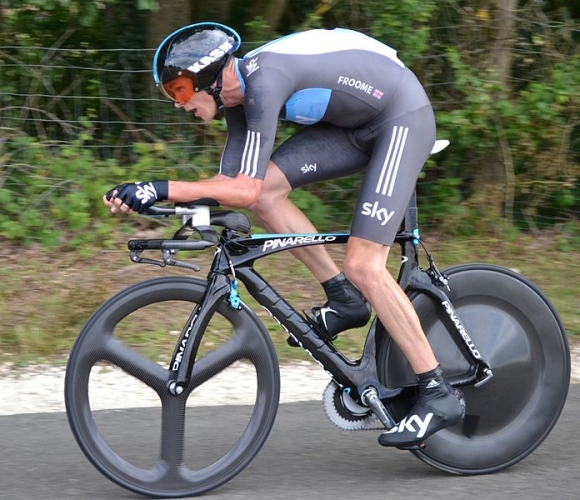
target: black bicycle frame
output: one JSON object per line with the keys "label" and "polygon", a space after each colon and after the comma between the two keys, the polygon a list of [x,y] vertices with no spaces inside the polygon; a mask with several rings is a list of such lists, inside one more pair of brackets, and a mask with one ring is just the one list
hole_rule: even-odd
{"label": "black bicycle frame", "polygon": [[[213,314],[225,299],[233,309],[239,307],[237,280],[241,281],[247,290],[300,345],[327,371],[335,382],[349,391],[356,400],[362,401],[364,392],[373,387],[380,401],[387,401],[400,395],[403,388],[386,388],[379,380],[376,363],[377,348],[386,332],[378,320],[374,322],[368,333],[361,357],[357,360],[349,360],[336,348],[330,339],[317,333],[309,322],[281,297],[253,267],[255,261],[281,251],[315,245],[346,244],[350,234],[335,233],[304,235],[283,235],[279,234],[244,236],[226,227],[221,234],[208,276],[208,286],[202,299],[193,310],[181,334],[171,361],[173,377],[169,384],[170,393],[180,395],[188,385],[202,336]],[[413,198],[396,241],[402,248],[402,262],[398,280],[400,285],[407,294],[415,292],[426,294],[433,300],[452,337],[470,364],[470,373],[458,380],[451,381],[454,385],[483,384],[492,377],[490,366],[481,356],[442,288],[447,285],[447,279],[436,267],[429,255],[429,268],[426,272],[419,268],[417,247],[420,243],[417,227],[416,204]],[[198,269],[190,264],[179,264],[171,257],[179,249],[194,250],[208,247],[215,242],[168,240],[144,240],[129,242],[133,262],[161,263],[153,260],[137,257],[143,249],[161,249],[165,254],[165,263]]]}

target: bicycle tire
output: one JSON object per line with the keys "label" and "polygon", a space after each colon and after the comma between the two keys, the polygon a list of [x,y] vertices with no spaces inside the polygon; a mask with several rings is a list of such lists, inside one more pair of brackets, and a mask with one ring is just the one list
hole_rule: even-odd
{"label": "bicycle tire", "polygon": [[[427,439],[425,449],[411,452],[427,464],[450,473],[472,475],[496,472],[520,462],[542,443],[557,422],[566,400],[570,381],[570,354],[566,332],[553,305],[534,284],[516,272],[496,266],[481,264],[469,264],[455,267],[445,272],[449,276],[451,289],[448,295],[464,325],[485,359],[490,363],[495,377],[479,388],[472,386],[463,387],[467,405],[467,415],[462,424],[441,431]],[[412,294],[410,297],[437,358],[448,376],[459,375],[466,372],[468,365],[449,335],[432,300],[421,294]],[[378,355],[379,373],[383,374],[387,386],[401,386],[414,382],[414,375],[405,358],[387,334]],[[399,421],[410,411],[412,402],[390,404],[390,409]]]}
{"label": "bicycle tire", "polygon": [[[196,361],[190,386],[179,396],[171,396],[166,388],[170,370],[144,355],[130,338],[126,321],[144,328],[152,322],[151,307],[167,308],[170,304],[185,302],[184,308],[190,313],[203,296],[207,283],[201,280],[181,277],[164,277],[146,281],[125,289],[107,301],[91,316],[73,346],[67,366],[65,380],[65,401],[68,420],[75,438],[84,454],[97,469],[112,481],[133,492],[152,497],[171,498],[202,494],[227,482],[244,469],[257,454],[269,434],[276,416],[280,392],[280,375],[276,352],[266,329],[254,313],[243,303],[240,310],[231,309],[224,300],[205,329],[204,340],[215,320],[219,327],[214,336],[224,341]],[[153,395],[152,400],[159,405],[149,408],[133,408],[102,411],[94,407],[93,382],[105,372],[99,368],[102,362],[122,369],[119,373],[137,382]],[[249,381],[255,381],[255,400],[250,405],[238,406],[233,413],[230,406],[190,407],[187,399],[195,400],[198,393],[211,378],[227,369],[232,370],[250,371]],[[119,382],[110,392],[121,389],[121,399],[128,399],[125,382]],[[228,441],[226,450],[218,450],[226,435]],[[232,335],[225,337],[224,332],[229,323]],[[173,316],[174,309],[165,310],[165,317]],[[189,446],[189,438],[195,441],[195,446]],[[201,430],[196,433],[187,432],[193,428]],[[182,325],[188,320],[186,316],[180,320]],[[205,461],[205,453],[212,455]]]}

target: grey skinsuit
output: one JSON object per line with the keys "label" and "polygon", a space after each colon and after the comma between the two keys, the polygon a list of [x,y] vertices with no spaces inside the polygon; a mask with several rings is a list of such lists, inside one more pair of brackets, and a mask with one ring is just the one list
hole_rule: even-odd
{"label": "grey skinsuit", "polygon": [[[412,72],[404,66],[393,49],[363,34],[343,29],[307,31],[281,38],[250,52],[242,59],[235,60],[244,95],[244,102],[239,106],[225,109],[228,137],[219,172],[232,177],[239,173],[260,179],[265,177],[270,158],[282,171],[293,188],[311,183],[365,171],[364,179],[352,222],[351,235],[387,245],[392,244],[403,217],[419,173],[435,142],[435,122],[431,104],[422,86]],[[272,153],[278,119],[289,120],[306,126]]]}

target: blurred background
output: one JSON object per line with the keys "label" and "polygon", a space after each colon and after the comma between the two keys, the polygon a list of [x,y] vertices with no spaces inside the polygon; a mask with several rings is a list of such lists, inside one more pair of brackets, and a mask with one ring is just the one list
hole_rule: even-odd
{"label": "blurred background", "polygon": [[[580,75],[580,2],[576,0],[255,0],[170,1],[134,0],[44,0],[26,1],[0,0],[0,248],[5,256],[0,271],[0,318],[5,328],[0,343],[1,355],[26,357],[50,324],[52,333],[45,349],[60,345],[64,351],[91,309],[127,277],[112,261],[124,260],[118,244],[141,231],[159,231],[159,224],[139,217],[111,217],[100,201],[103,194],[122,180],[199,179],[215,175],[226,133],[222,119],[203,125],[165,100],[152,83],[151,62],[158,43],[176,28],[198,21],[216,21],[230,25],[243,36],[238,56],[276,37],[311,28],[347,27],[372,35],[397,50],[401,59],[420,77],[435,106],[439,137],[451,140],[451,146],[428,161],[418,185],[421,227],[426,243],[436,250],[443,265],[481,259],[520,269],[546,289],[562,313],[570,334],[580,333],[580,324],[574,299],[580,272]],[[360,178],[356,176],[296,191],[292,197],[322,231],[348,229]],[[278,143],[296,131],[296,125],[280,123]],[[107,269],[117,272],[113,287],[98,283]]]}

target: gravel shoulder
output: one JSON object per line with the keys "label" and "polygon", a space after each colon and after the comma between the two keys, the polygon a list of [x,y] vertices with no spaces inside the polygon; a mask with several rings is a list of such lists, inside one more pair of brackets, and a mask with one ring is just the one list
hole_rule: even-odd
{"label": "gravel shoulder", "polygon": [[[6,365],[0,367],[0,416],[29,413],[56,412],[64,412],[64,367],[46,366],[37,366],[17,371]],[[149,406],[159,404],[158,400],[151,390],[123,374],[120,370],[104,369],[94,378],[99,383],[91,383],[91,403],[96,408],[110,408],[110,400],[121,402],[118,407],[132,407]],[[255,394],[252,370],[240,363],[227,370],[224,375],[216,377],[193,394],[203,405],[250,404]],[[281,366],[281,402],[286,403],[299,401],[320,400],[322,392],[329,381],[329,376],[317,364],[309,362],[300,362]],[[571,346],[572,368],[571,383],[580,383],[580,343],[575,343]]]}

